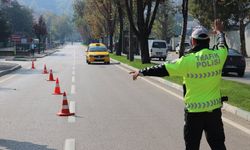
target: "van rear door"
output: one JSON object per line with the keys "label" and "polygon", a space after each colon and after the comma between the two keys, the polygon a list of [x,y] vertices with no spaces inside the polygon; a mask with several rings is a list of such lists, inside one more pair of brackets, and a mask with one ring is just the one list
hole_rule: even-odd
{"label": "van rear door", "polygon": [[154,57],[161,58],[166,57],[166,50],[167,46],[166,48],[166,42],[160,41],[154,41],[152,47],[152,54]]}

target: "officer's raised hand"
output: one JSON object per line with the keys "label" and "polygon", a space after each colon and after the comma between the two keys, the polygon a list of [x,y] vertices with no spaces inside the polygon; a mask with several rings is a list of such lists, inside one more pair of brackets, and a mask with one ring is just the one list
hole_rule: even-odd
{"label": "officer's raised hand", "polygon": [[214,33],[218,34],[218,33],[223,31],[224,26],[223,22],[219,19],[216,19],[214,22],[213,27]]}

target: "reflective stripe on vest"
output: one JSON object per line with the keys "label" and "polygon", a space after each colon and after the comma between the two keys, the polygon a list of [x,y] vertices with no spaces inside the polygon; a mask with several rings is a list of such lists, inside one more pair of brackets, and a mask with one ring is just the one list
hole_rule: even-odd
{"label": "reflective stripe on vest", "polygon": [[192,110],[197,109],[203,109],[212,107],[221,103],[221,99],[217,99],[213,100],[205,102],[195,102],[186,104],[186,108],[190,109],[194,109]]}
{"label": "reflective stripe on vest", "polygon": [[187,78],[196,78],[194,79],[198,78],[196,79],[201,78],[207,78],[217,76],[221,74],[222,72],[222,70],[217,70],[215,71],[203,73],[193,74],[195,73],[187,73]]}

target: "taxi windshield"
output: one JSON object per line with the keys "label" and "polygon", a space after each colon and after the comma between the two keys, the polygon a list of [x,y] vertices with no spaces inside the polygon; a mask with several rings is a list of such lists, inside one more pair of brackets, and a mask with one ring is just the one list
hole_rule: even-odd
{"label": "taxi windshield", "polygon": [[107,52],[107,48],[104,46],[92,46],[94,47],[89,47],[89,51],[92,52]]}

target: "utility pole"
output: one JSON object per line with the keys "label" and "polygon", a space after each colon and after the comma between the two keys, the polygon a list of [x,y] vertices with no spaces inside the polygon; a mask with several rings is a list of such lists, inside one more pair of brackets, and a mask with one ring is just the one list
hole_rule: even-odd
{"label": "utility pole", "polygon": [[[214,20],[217,19],[217,11],[216,0],[213,0],[213,10]],[[214,33],[213,38],[213,40],[214,44],[213,42],[214,46],[216,42],[216,38]]]}
{"label": "utility pole", "polygon": [[217,19],[217,13],[216,0],[213,0],[213,7],[214,19]]}

